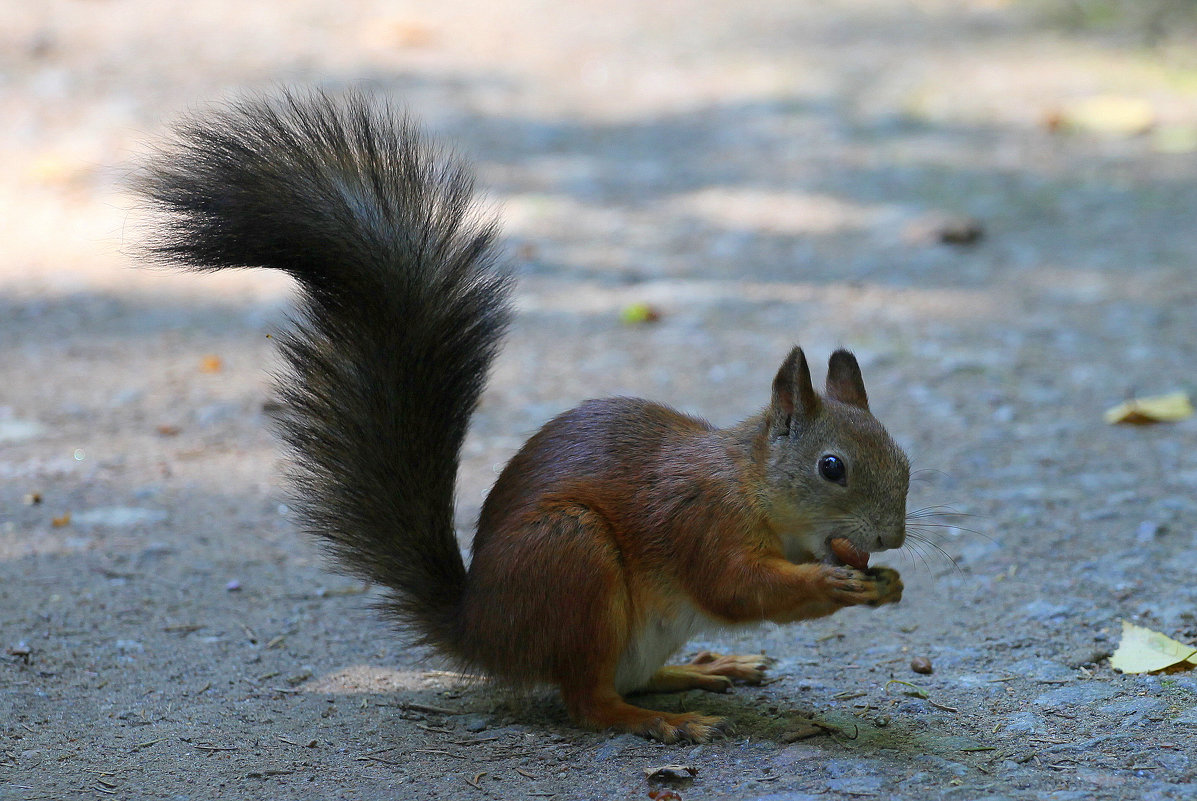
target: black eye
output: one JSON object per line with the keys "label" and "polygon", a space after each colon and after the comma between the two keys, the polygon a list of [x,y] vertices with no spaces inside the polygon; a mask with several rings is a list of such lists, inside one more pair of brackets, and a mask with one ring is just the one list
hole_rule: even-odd
{"label": "black eye", "polygon": [[832,454],[826,454],[819,458],[818,467],[819,473],[826,480],[846,487],[846,469],[844,463],[839,457]]}

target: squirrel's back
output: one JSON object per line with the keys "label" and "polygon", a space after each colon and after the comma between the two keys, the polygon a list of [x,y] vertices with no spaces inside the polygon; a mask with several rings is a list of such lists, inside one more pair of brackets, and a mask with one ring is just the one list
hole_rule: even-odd
{"label": "squirrel's back", "polygon": [[510,274],[496,255],[494,222],[478,218],[471,176],[461,163],[425,142],[412,124],[384,101],[354,93],[337,99],[314,92],[245,100],[222,111],[187,120],[143,180],[142,191],[166,213],[149,248],[153,258],[198,270],[243,267],[271,267],[292,274],[304,291],[291,328],[278,337],[286,365],[275,384],[284,406],[280,429],[293,451],[292,487],[295,505],[306,529],[324,539],[345,568],[390,590],[384,608],[454,655],[465,570],[454,534],[453,497],[460,447],[509,318]]}

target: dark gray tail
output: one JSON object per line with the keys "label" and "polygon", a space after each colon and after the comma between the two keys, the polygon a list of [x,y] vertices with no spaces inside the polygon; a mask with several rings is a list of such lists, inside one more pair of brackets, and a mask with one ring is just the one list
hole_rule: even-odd
{"label": "dark gray tail", "polygon": [[496,258],[494,222],[476,218],[471,175],[461,163],[428,145],[404,116],[359,94],[337,99],[319,93],[250,99],[212,115],[188,119],[142,183],[142,192],[167,212],[149,249],[153,258],[199,271],[248,266],[280,269],[296,278],[304,291],[292,328],[278,339],[287,365],[276,381],[285,409],[280,429],[294,452],[292,483],[297,508],[305,528],[323,538],[347,570],[389,588],[386,611],[418,628],[427,640],[455,652],[458,635],[457,609],[466,574],[454,534],[453,499],[460,447],[509,319],[510,272]]}

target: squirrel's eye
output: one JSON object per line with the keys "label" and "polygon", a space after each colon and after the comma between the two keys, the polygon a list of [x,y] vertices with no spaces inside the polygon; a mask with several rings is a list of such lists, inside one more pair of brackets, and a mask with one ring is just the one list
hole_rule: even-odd
{"label": "squirrel's eye", "polygon": [[839,457],[832,454],[825,454],[819,460],[818,465],[819,473],[825,480],[842,485],[846,485],[846,469],[844,463]]}

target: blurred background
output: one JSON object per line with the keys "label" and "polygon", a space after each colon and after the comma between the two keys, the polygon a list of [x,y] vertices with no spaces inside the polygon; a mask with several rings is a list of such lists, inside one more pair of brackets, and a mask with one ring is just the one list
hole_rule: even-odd
{"label": "blurred background", "polygon": [[[272,275],[182,276],[142,269],[136,253],[146,222],[129,182],[174,119],[240,93],[293,85],[364,86],[406,104],[437,136],[473,160],[504,225],[522,283],[516,345],[498,367],[496,409],[523,409],[506,449],[582,392],[661,395],[727,422],[745,412],[745,392],[767,380],[775,358],[795,338],[817,351],[847,342],[880,365],[916,353],[940,372],[1016,368],[1020,360],[1068,367],[1078,383],[1112,376],[1104,394],[1080,393],[1096,407],[1193,367],[1192,348],[1157,348],[1151,340],[1193,322],[1154,303],[1192,297],[1197,158],[1197,3],[1187,0],[841,0],[833,2],[472,2],[210,2],[166,4],[144,0],[8,0],[0,40],[0,237],[0,372],[11,378],[0,400],[12,442],[35,430],[117,435],[132,423],[149,432],[228,414],[218,386],[194,388],[194,367],[209,349],[255,348],[224,365],[249,381],[270,357],[264,338],[229,333],[231,320],[262,333],[280,321],[287,282]],[[96,368],[104,360],[138,366],[137,378]],[[186,415],[173,402],[189,391],[203,412]],[[978,409],[1014,408],[1000,389]],[[694,371],[675,370],[674,353],[696,361]],[[1066,389],[1056,388],[1039,400],[1058,403]],[[983,394],[962,384],[967,404]]]}
{"label": "blurred background", "polygon": [[[363,763],[380,742],[426,742],[432,730],[396,707],[396,698],[458,707],[511,724],[491,738],[569,770],[581,750],[615,748],[570,728],[552,699],[507,712],[485,691],[455,689],[367,607],[359,583],[329,574],[315,547],[296,532],[280,492],[280,451],[270,435],[272,334],[284,323],[291,288],[282,277],[251,272],[200,276],[145,269],[137,255],[147,217],[128,187],[175,119],[243,93],[285,86],[364,87],[405,104],[437,137],[473,160],[519,274],[518,317],[464,449],[457,522],[463,547],[497,469],[542,422],[587,397],[620,393],[655,398],[727,425],[764,406],[775,367],[795,340],[805,345],[818,377],[832,348],[845,344],[860,356],[873,410],[911,453],[917,473],[910,508],[947,504],[971,517],[942,517],[926,543],[877,558],[902,569],[907,589],[902,606],[694,644],[777,656],[779,684],[701,704],[735,719],[758,744],[716,743],[703,753],[702,783],[739,798],[745,776],[778,769],[771,786],[933,798],[986,796],[975,782],[1002,782],[1043,799],[1049,790],[1123,787],[1126,797],[1171,797],[1154,782],[1193,783],[1187,755],[1159,745],[1197,709],[1182,687],[1117,675],[1103,662],[1125,616],[1197,643],[1197,420],[1141,429],[1105,425],[1101,412],[1126,397],[1197,388],[1197,0],[683,0],[323,1],[0,0],[0,626],[5,737],[0,766],[48,798],[68,798],[102,770],[103,793],[182,793],[262,776],[264,761],[309,789],[296,797],[393,797],[396,782],[421,782],[430,799],[471,779],[458,758]],[[862,734],[854,749],[825,737],[799,766],[774,760],[790,710],[809,708]],[[583,761],[594,799],[644,787],[639,765]],[[916,654],[934,659],[936,673],[916,680],[965,716],[889,690]],[[581,798],[571,782],[507,771],[509,781]],[[1060,745],[1049,770],[1025,754],[1030,733]],[[648,765],[652,745],[612,741]]]}

